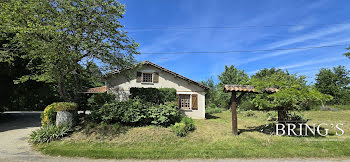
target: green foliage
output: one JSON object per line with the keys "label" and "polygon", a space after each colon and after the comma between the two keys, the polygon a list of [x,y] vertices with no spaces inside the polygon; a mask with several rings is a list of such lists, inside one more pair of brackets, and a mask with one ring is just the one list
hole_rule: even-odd
{"label": "green foliage", "polygon": [[70,125],[56,126],[52,124],[49,124],[42,127],[38,130],[34,131],[30,134],[30,142],[35,143],[47,143],[56,140],[60,139],[63,137],[67,136],[72,130],[71,126]]}
{"label": "green foliage", "polygon": [[41,115],[41,122],[42,126],[50,125],[51,124],[55,124],[56,116],[55,105],[56,107],[57,103],[53,103],[49,105],[44,109],[44,111]]}
{"label": "green foliage", "polygon": [[92,110],[90,115],[89,115],[92,120],[97,123],[102,122],[109,124],[118,123],[122,123],[128,125],[160,125],[167,126],[174,123],[179,120],[181,114],[177,108],[176,103],[172,102],[159,105],[154,105],[139,99],[132,99],[120,102],[108,103],[102,106],[101,108]]}
{"label": "green foliage", "polygon": [[116,1],[92,0],[83,1],[63,0],[48,1],[46,0],[36,0],[20,1],[11,0],[1,3],[0,21],[2,24],[0,29],[0,33],[12,33],[12,36],[3,35],[9,42],[4,45],[0,52],[0,62],[11,62],[21,53],[20,57],[28,60],[28,63],[24,66],[32,72],[17,79],[16,83],[27,82],[25,81],[32,80],[55,84],[61,97],[66,101],[76,100],[80,96],[79,92],[83,91],[84,77],[94,75],[87,72],[94,62],[101,62],[99,69],[105,71],[130,65],[134,63],[134,54],[138,54],[137,50],[138,44],[134,40],[127,36],[126,32],[121,30],[122,26],[119,21],[125,12],[125,6]]}
{"label": "green foliage", "polygon": [[108,103],[110,103],[116,100],[114,99],[116,98],[114,94],[113,93],[109,93],[105,92],[107,93],[101,93],[93,94],[88,100],[88,101],[87,105],[90,110],[98,109],[99,108],[105,104]]}
{"label": "green foliage", "polygon": [[188,132],[186,131],[186,127],[185,123],[174,123],[176,124],[172,126],[172,130],[174,131],[176,135],[182,137],[186,136]]}
{"label": "green foliage", "polygon": [[220,108],[215,107],[213,108],[208,108],[205,110],[206,114],[208,114],[221,113],[222,111],[222,109]]}
{"label": "green foliage", "polygon": [[148,118],[149,117],[152,121],[150,122],[155,125],[169,126],[169,125],[174,123],[178,121],[181,117],[181,114],[176,103],[174,102],[169,102],[171,103],[167,103],[158,105],[154,105],[147,109],[148,112],[146,113]]}
{"label": "green foliage", "polygon": [[309,120],[305,117],[306,116],[298,112],[294,112],[288,115],[289,119],[288,121],[292,121],[294,123],[305,123]]}
{"label": "green foliage", "polygon": [[218,92],[217,87],[214,83],[213,78],[211,78],[205,81],[201,81],[201,84],[205,85],[205,86],[210,88],[206,90],[205,98],[205,102],[206,106],[213,105],[215,105],[215,107],[219,105],[217,102],[218,98],[217,99],[218,95]]}
{"label": "green foliage", "polygon": [[130,93],[132,94],[128,97],[131,99],[139,99],[156,104],[162,104],[168,102],[174,102],[176,99],[176,89],[172,88],[138,88],[132,87],[134,88],[130,88]]}
{"label": "green foliage", "polygon": [[181,123],[184,123],[186,125],[185,129],[187,132],[194,131],[196,127],[195,126],[193,119],[189,117],[185,116],[181,119]]}
{"label": "green foliage", "polygon": [[56,112],[59,111],[73,111],[77,110],[78,106],[76,103],[68,102],[60,102],[56,103],[54,107]]}
{"label": "green foliage", "polygon": [[247,100],[246,101],[240,102],[240,104],[238,106],[239,110],[244,110],[242,111],[251,110],[255,110],[259,108],[255,108],[257,107],[251,102]]}
{"label": "green foliage", "polygon": [[257,95],[252,101],[253,104],[260,109],[265,110],[278,110],[280,114],[279,117],[283,117],[285,119],[278,119],[285,121],[287,117],[287,112],[294,110],[304,110],[311,109],[312,106],[324,104],[327,101],[331,100],[333,98],[331,96],[320,93],[317,89],[310,86],[306,85],[306,81],[304,76],[298,76],[295,74],[289,74],[288,72],[279,71],[266,75],[263,77],[252,76],[250,83],[255,86],[257,90],[262,92],[264,88],[277,88],[280,90],[276,93],[270,94],[266,93],[262,93]]}
{"label": "green foliage", "polygon": [[45,108],[43,113],[41,115],[41,122],[42,126],[48,125],[51,124],[55,124],[57,111],[74,111],[76,110],[78,106],[76,103],[66,102],[56,102],[49,105]]}
{"label": "green foliage", "polygon": [[[223,88],[225,84],[231,84],[246,85],[249,80],[249,78],[248,74],[243,71],[245,70],[240,70],[235,67],[232,65],[230,66],[225,66],[225,71],[219,75],[218,76],[219,81],[220,81],[216,86],[217,95],[215,98],[215,103],[217,106],[217,107],[230,109],[229,108],[230,94],[228,93],[223,92]],[[250,96],[251,95],[246,95],[240,100],[243,101],[248,100]]]}
{"label": "green foliage", "polygon": [[179,123],[175,123],[172,127],[173,133],[174,131],[176,135],[181,137],[185,137],[188,133],[195,130],[196,128],[192,119],[188,117],[185,117],[185,115]]}
{"label": "green foliage", "polygon": [[330,69],[322,68],[316,76],[316,81],[315,85],[317,89],[321,92],[325,94],[331,95],[334,98],[326,104],[350,104],[350,87],[349,89],[350,81],[350,71],[348,70],[343,66],[339,66],[332,69]]}

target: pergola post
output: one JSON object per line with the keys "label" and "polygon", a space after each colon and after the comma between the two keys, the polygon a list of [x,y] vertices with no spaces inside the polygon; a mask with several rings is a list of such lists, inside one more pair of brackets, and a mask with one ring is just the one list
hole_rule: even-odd
{"label": "pergola post", "polygon": [[[224,92],[226,93],[230,92],[232,93],[229,105],[231,107],[232,115],[232,134],[234,135],[238,135],[237,116],[237,105],[238,103],[244,95],[244,94],[249,93],[258,93],[255,88],[254,86],[248,85],[225,85],[224,88]],[[276,88],[266,88],[262,91],[264,92],[273,93],[278,92],[278,89]],[[237,92],[240,92],[240,94],[237,98]]]}
{"label": "pergola post", "polygon": [[234,135],[238,135],[237,120],[237,103],[236,92],[232,92],[231,99],[231,103],[232,119],[232,134]]}

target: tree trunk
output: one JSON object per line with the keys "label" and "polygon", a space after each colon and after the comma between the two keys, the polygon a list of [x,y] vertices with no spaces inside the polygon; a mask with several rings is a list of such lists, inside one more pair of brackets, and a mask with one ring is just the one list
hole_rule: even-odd
{"label": "tree trunk", "polygon": [[59,76],[58,81],[58,90],[61,97],[64,101],[69,101],[70,99],[69,94],[66,93],[64,83],[63,78],[60,74]]}
{"label": "tree trunk", "polygon": [[279,107],[278,110],[278,120],[279,122],[283,122],[283,123],[287,121],[287,110],[286,110],[281,107]]}

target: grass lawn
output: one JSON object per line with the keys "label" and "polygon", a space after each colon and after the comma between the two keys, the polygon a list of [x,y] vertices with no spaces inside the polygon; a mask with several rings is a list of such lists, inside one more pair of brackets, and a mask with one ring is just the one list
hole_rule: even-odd
{"label": "grass lawn", "polygon": [[[268,158],[291,157],[305,158],[316,157],[330,157],[339,158],[350,157],[350,109],[338,111],[308,111],[303,113],[309,120],[308,124],[314,124],[324,123],[331,124],[344,123],[343,129],[346,133],[342,136],[312,137],[297,137],[277,136],[261,133],[258,129],[268,123],[266,113],[260,112],[255,112],[256,116],[247,117],[242,113],[238,114],[238,128],[241,133],[238,137],[231,134],[231,112],[227,111],[221,113],[213,114],[208,120],[195,120],[197,129],[185,137],[178,137],[167,128],[151,126],[132,128],[125,132],[114,137],[105,137],[100,134],[93,134],[87,135],[80,132],[75,132],[71,137],[58,141],[34,146],[44,154],[76,157],[74,156],[96,158],[111,158],[122,159],[126,158],[139,159],[173,159],[196,158]],[[331,134],[335,134],[335,128],[328,129]]]}

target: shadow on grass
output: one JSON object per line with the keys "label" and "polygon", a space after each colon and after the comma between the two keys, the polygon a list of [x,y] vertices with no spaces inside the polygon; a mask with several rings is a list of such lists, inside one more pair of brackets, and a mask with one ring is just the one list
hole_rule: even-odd
{"label": "shadow on grass", "polygon": [[[239,129],[239,134],[246,132],[258,132],[263,133],[269,135],[276,135],[276,123],[271,123],[267,124],[253,127],[249,127],[246,129]],[[315,130],[315,135],[308,129],[306,129],[306,128],[305,124],[302,128],[302,134],[304,135],[300,135],[300,128],[297,128],[294,130],[297,135],[297,136],[292,133],[293,132],[289,133],[292,135],[287,135],[288,130],[287,129],[287,125],[284,130],[285,132],[285,134],[281,136],[299,137],[309,137],[323,138],[326,136],[321,136],[317,131],[317,127],[311,126],[309,127],[313,130]],[[321,134],[325,134],[326,129],[322,127],[319,128]],[[328,132],[327,136],[334,136],[335,134],[336,133],[330,132]],[[307,132],[307,133],[304,131],[307,130]],[[280,133],[281,134],[282,134],[281,130]],[[306,136],[305,134],[306,134],[308,135]]]}
{"label": "shadow on grass", "polygon": [[221,118],[212,114],[207,114],[206,112],[205,117],[207,119],[216,119]]}

